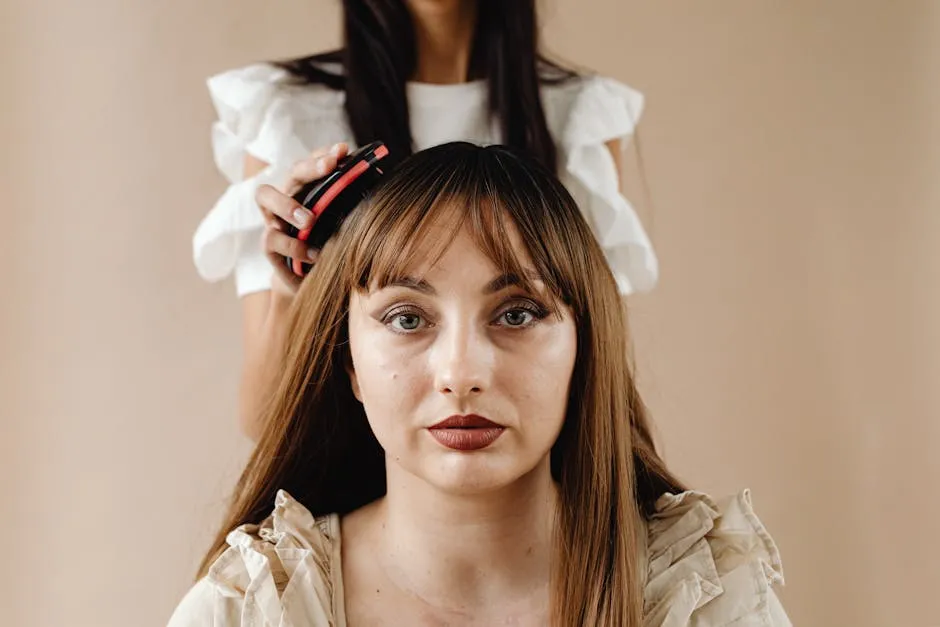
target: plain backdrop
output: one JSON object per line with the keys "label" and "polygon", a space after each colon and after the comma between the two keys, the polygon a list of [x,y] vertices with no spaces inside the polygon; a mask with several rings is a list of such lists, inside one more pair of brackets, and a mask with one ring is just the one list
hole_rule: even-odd
{"label": "plain backdrop", "polygon": [[[630,298],[641,385],[655,417],[667,461],[690,483],[717,496],[750,486],[759,513],[781,547],[787,584],[780,594],[797,626],[920,627],[940,625],[940,385],[940,3],[935,0],[794,2],[720,1],[545,0],[542,4],[547,48],[568,61],[623,80],[648,95],[638,150],[630,153],[628,194],[639,208],[661,259],[661,282],[651,294]],[[235,396],[240,360],[240,312],[231,283],[201,283],[191,263],[191,232],[225,186],[210,157],[209,130],[213,115],[204,80],[213,73],[251,62],[321,50],[339,43],[337,0],[224,0],[137,2],[122,0],[9,0],[0,7],[2,168],[0,379],[0,504],[0,622],[11,627],[162,625],[187,587],[249,446],[236,427]]]}

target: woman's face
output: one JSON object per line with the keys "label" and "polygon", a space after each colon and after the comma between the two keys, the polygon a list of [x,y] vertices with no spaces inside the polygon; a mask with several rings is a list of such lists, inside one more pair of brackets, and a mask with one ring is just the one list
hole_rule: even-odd
{"label": "woman's face", "polygon": [[[484,492],[509,485],[545,462],[563,424],[576,352],[576,331],[571,312],[562,305],[556,316],[547,293],[528,293],[511,278],[503,275],[466,232],[460,232],[448,250],[432,265],[427,257],[408,272],[410,279],[382,289],[351,295],[349,329],[352,359],[351,378],[357,398],[363,403],[371,427],[391,463],[445,491],[464,494]],[[514,232],[515,253],[525,266],[530,264]],[[536,278],[534,285],[540,290],[545,288]]]}

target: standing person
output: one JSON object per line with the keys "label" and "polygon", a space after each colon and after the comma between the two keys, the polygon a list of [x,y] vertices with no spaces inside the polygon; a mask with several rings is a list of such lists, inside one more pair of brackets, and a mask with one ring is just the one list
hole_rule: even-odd
{"label": "standing person", "polygon": [[653,248],[637,216],[620,191],[620,154],[633,131],[643,105],[642,95],[613,79],[573,72],[547,60],[539,51],[536,0],[343,0],[344,44],[340,50],[275,64],[256,64],[211,77],[209,87],[219,118],[213,129],[214,158],[231,184],[199,226],[193,240],[195,265],[206,280],[218,280],[233,274],[243,309],[244,364],[238,393],[241,428],[254,439],[259,432],[258,417],[269,374],[278,370],[283,357],[278,351],[282,321],[299,283],[285,267],[284,256],[315,261],[317,254],[283,232],[287,223],[303,229],[311,215],[290,198],[304,183],[329,173],[351,147],[382,139],[394,159],[451,140],[504,144],[524,150],[558,174],[584,213],[611,266],[622,294],[650,289],[656,283],[658,268]]}

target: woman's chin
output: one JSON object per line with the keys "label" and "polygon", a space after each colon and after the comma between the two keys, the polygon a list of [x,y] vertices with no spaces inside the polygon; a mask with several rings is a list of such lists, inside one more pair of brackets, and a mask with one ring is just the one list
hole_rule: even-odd
{"label": "woman's chin", "polygon": [[525,479],[534,469],[520,466],[516,460],[500,459],[500,455],[468,455],[448,452],[432,463],[424,466],[423,479],[434,487],[447,494],[462,496],[476,496],[501,491]]}

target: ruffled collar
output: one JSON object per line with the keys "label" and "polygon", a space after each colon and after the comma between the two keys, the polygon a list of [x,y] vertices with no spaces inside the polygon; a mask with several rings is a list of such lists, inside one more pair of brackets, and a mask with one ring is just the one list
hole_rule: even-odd
{"label": "ruffled collar", "polygon": [[[641,546],[641,563],[646,563],[644,590],[644,624],[648,627],[715,627],[721,625],[773,625],[772,585],[784,583],[780,555],[774,542],[754,512],[748,490],[718,502],[703,493],[689,491],[679,494],[665,494],[658,500]],[[242,599],[242,625],[266,624],[345,625],[340,550],[340,522],[338,516],[313,517],[309,510],[283,490],[278,492],[272,514],[260,524],[244,524],[227,535],[228,549],[213,565],[208,576],[223,596]]]}
{"label": "ruffled collar", "polygon": [[770,586],[785,583],[778,548],[754,512],[748,490],[718,502],[702,493],[692,491],[679,494],[665,494],[657,501],[654,514],[648,522],[647,544],[644,548],[648,565],[644,590],[644,608],[645,624],[651,627],[680,627],[693,624],[706,626],[723,625],[747,618],[764,619],[755,624],[770,624]]}

